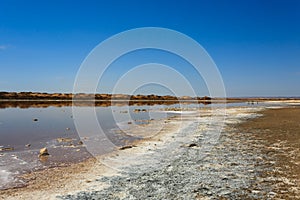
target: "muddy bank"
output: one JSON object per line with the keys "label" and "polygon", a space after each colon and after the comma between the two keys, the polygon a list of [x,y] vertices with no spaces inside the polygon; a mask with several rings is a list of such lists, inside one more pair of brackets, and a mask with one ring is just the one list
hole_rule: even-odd
{"label": "muddy bank", "polygon": [[260,151],[261,156],[257,164],[257,168],[260,168],[258,175],[252,183],[251,188],[261,191],[268,189],[274,191],[274,196],[279,199],[300,199],[300,107],[289,107],[285,108],[265,110],[262,117],[254,119],[235,127],[240,132],[244,132],[251,136],[256,142],[253,144],[256,151]]}

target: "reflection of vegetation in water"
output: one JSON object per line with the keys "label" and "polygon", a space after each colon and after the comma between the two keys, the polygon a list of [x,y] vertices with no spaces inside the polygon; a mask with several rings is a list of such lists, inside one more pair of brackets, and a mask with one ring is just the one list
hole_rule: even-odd
{"label": "reflection of vegetation in water", "polygon": [[[49,100],[45,101],[40,100],[38,101],[27,101],[10,100],[6,101],[0,101],[0,108],[19,108],[24,109],[32,107],[35,108],[46,108],[51,106],[58,107],[79,106],[94,106],[99,107],[118,106],[126,106],[130,105],[131,106],[160,105],[168,105],[177,104],[180,102],[178,101],[53,101]],[[199,103],[196,101],[190,101],[182,102],[180,101],[181,104],[190,104]],[[212,102],[201,102],[204,104],[209,104]]]}
{"label": "reflection of vegetation in water", "polygon": [[112,105],[116,106],[133,105],[148,105],[167,104],[165,105],[175,104],[184,101],[193,101],[193,103],[200,101],[205,104],[210,103],[211,98],[206,96],[204,97],[178,97],[166,95],[167,96],[161,96],[152,94],[150,95],[136,95],[114,94],[89,94],[81,93],[77,94],[67,93],[56,93],[48,94],[50,93],[27,92],[0,92],[0,108],[15,107],[23,108],[36,107],[43,107],[54,106],[58,107],[75,105],[76,106],[103,106],[103,107]]}

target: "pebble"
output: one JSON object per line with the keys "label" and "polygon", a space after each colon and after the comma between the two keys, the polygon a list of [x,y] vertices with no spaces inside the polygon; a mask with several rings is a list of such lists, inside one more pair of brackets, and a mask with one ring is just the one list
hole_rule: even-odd
{"label": "pebble", "polygon": [[255,194],[259,194],[261,192],[257,190],[252,190],[251,192]]}
{"label": "pebble", "polygon": [[13,151],[15,149],[12,147],[2,147],[1,146],[0,151]]}
{"label": "pebble", "polygon": [[48,150],[47,148],[42,148],[41,150],[40,148],[39,155],[40,156],[44,156],[49,155]]}
{"label": "pebble", "polygon": [[128,149],[135,147],[134,145],[125,145],[127,146],[123,146],[119,148],[119,150],[123,150]]}
{"label": "pebble", "polygon": [[273,192],[269,192],[268,195],[270,196],[274,196],[278,193]]}

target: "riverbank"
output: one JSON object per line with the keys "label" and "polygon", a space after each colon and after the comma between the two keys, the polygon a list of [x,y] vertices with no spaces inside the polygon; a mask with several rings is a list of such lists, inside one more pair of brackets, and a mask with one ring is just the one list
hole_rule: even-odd
{"label": "riverbank", "polygon": [[120,150],[111,155],[90,160],[64,168],[49,169],[24,176],[28,183],[27,188],[12,189],[0,192],[0,197],[4,199],[52,199],[130,199],[179,199],[184,197],[191,199],[265,199],[270,198],[299,199],[299,162],[299,134],[300,130],[299,123],[300,109],[297,107],[261,110],[261,108],[229,108],[227,112],[226,125],[216,143],[210,134],[218,130],[219,126],[208,126],[211,119],[211,113],[202,111],[202,115],[198,117],[200,123],[196,125],[194,115],[186,115],[183,120],[171,119],[166,127],[158,134],[153,137],[136,144],[124,150]]}

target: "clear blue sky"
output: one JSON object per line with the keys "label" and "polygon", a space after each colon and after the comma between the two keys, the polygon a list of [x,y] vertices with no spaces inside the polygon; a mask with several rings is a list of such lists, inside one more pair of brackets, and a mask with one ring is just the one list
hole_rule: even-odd
{"label": "clear blue sky", "polygon": [[[87,55],[97,44],[111,36],[125,30],[140,27],[164,27],[179,31],[191,37],[201,44],[211,56],[217,65],[223,77],[228,96],[300,96],[300,0],[241,0],[237,1],[211,0],[180,1],[154,0],[136,1],[130,0],[110,1],[70,1],[62,1],[0,0],[0,91],[30,91],[53,92],[71,92],[74,80],[81,63]],[[152,51],[152,55],[140,61],[149,61],[159,53]],[[101,92],[109,92],[109,86],[98,89]],[[199,95],[203,94],[199,89]],[[170,58],[166,56],[166,61]]]}

